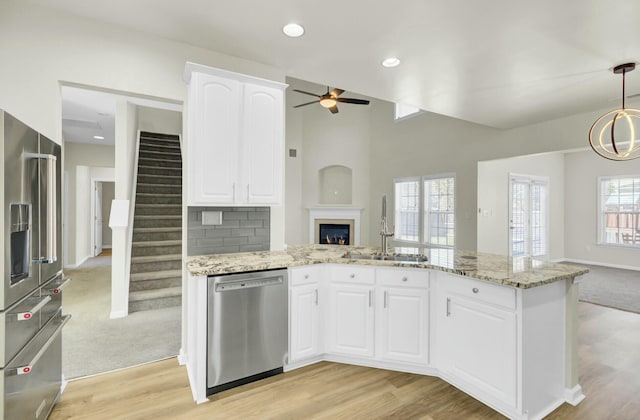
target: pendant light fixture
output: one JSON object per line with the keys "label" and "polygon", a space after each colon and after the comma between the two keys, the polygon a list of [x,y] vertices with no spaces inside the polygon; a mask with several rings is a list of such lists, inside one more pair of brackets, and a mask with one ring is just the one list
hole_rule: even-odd
{"label": "pendant light fixture", "polygon": [[[640,109],[630,108],[625,108],[625,77],[626,73],[634,70],[637,63],[625,63],[617,66],[613,68],[613,73],[618,74],[622,74],[622,108],[611,111],[598,118],[592,126],[589,133],[589,142],[592,149],[598,154],[604,158],[616,161],[623,161],[635,159],[640,157]],[[621,135],[628,134],[622,137]]]}

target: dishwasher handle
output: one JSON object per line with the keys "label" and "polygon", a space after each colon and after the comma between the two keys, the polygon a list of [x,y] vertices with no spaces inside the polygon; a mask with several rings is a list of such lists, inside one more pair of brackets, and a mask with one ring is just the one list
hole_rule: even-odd
{"label": "dishwasher handle", "polygon": [[233,281],[226,282],[222,282],[215,284],[215,292],[227,292],[231,291],[270,286],[281,285],[285,282],[282,276],[277,276],[275,277],[268,277],[253,279]]}

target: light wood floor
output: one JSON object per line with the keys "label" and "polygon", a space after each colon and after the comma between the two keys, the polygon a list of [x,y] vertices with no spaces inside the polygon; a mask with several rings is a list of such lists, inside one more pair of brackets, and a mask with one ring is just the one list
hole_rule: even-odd
{"label": "light wood floor", "polygon": [[[135,368],[71,382],[49,419],[144,419],[155,418],[208,419],[357,419],[391,418],[396,419],[500,419],[504,417],[440,379],[425,376],[323,362],[218,394],[208,403],[197,405],[192,400],[185,368],[178,365],[175,358]],[[580,382],[588,398],[575,408],[565,403],[547,418],[553,419],[640,419],[640,315],[580,302]]]}

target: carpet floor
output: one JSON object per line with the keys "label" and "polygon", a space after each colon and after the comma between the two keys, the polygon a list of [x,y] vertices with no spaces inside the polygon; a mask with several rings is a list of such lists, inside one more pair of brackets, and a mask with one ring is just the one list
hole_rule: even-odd
{"label": "carpet floor", "polygon": [[584,266],[591,271],[585,275],[579,289],[579,300],[604,306],[631,312],[640,313],[640,271],[619,269],[593,265],[569,263],[572,265]]}
{"label": "carpet floor", "polygon": [[63,292],[63,312],[73,316],[63,331],[63,372],[67,380],[115,370],[175,356],[179,353],[181,334],[181,307],[175,307],[134,313],[124,318],[110,319],[111,301],[111,256],[101,256],[91,259],[76,269],[65,270],[65,275],[73,279],[71,283]]}

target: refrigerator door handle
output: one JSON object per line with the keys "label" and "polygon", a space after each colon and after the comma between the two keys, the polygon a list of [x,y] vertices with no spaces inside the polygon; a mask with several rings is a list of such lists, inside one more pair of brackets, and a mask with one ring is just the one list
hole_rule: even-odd
{"label": "refrigerator door handle", "polygon": [[37,260],[38,262],[47,264],[57,262],[57,226],[56,202],[57,198],[56,194],[57,176],[56,170],[57,162],[57,157],[53,155],[44,154],[39,156],[39,160],[41,186],[40,190],[41,198],[41,205],[44,209],[44,213],[45,225],[42,233],[41,244],[41,254]]}
{"label": "refrigerator door handle", "polygon": [[26,320],[30,319],[52,300],[51,296],[46,296],[32,308],[25,312],[20,312],[16,314],[18,321]]}
{"label": "refrigerator door handle", "polygon": [[60,323],[52,335],[48,339],[31,360],[28,364],[17,367],[15,371],[15,375],[22,375],[30,373],[33,369],[34,366],[42,357],[45,354],[49,347],[62,331],[63,328],[70,319],[72,315],[64,315]]}

